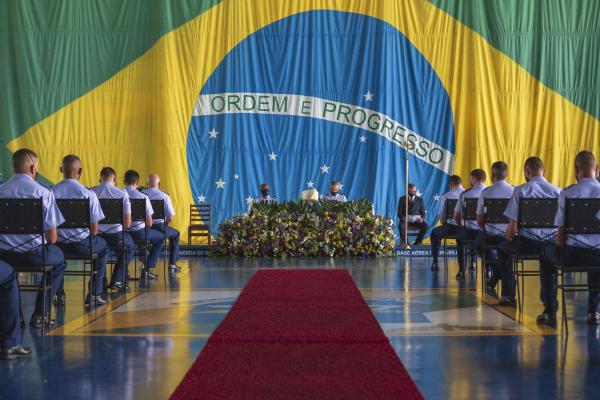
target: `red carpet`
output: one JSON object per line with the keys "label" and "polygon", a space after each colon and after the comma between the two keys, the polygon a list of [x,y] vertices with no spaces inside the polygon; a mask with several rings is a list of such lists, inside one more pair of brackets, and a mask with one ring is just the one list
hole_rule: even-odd
{"label": "red carpet", "polygon": [[225,319],[211,336],[203,350],[174,393],[171,399],[409,399],[423,398],[393,349],[347,271],[341,270],[260,270],[254,275]]}

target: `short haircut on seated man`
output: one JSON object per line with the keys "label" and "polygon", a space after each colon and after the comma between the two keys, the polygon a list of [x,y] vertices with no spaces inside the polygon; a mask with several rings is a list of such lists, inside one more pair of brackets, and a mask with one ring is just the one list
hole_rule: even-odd
{"label": "short haircut on seated man", "polygon": [[475,169],[470,172],[470,176],[474,178],[476,180],[481,182],[486,180],[486,174],[484,170],[482,169]]}
{"label": "short haircut on seated man", "polygon": [[124,180],[127,185],[131,185],[135,184],[139,182],[140,176],[138,172],[134,170],[127,170],[124,175]]}
{"label": "short haircut on seated man", "polygon": [[456,175],[452,175],[450,178],[449,183],[454,186],[458,186],[462,184],[462,180],[460,176]]}
{"label": "short haircut on seated man", "polygon": [[508,168],[507,164],[503,161],[497,161],[492,164],[492,168],[491,169],[493,178],[497,180],[505,180],[508,174]]}
{"label": "short haircut on seated man", "polygon": [[589,151],[585,150],[578,153],[575,160],[575,167],[580,170],[593,169],[596,167],[596,162],[594,154]]}
{"label": "short haircut on seated man", "polygon": [[23,148],[16,151],[12,156],[12,164],[14,172],[19,173],[26,172],[33,165],[38,161],[38,157],[36,153],[32,150],[25,148]]}
{"label": "short haircut on seated man", "polygon": [[409,183],[408,186],[409,189],[413,189],[416,188],[416,184],[412,183]]}
{"label": "short haircut on seated man", "polygon": [[74,172],[78,172],[82,167],[81,159],[76,155],[72,154],[69,154],[64,157],[62,161],[62,170],[63,174],[70,174]]}
{"label": "short haircut on seated man", "polygon": [[528,158],[525,162],[524,167],[528,169],[533,172],[538,172],[543,170],[544,166],[542,161],[539,157],[535,156],[533,156]]}
{"label": "short haircut on seated man", "polygon": [[114,169],[111,167],[103,167],[100,172],[100,175],[103,180],[111,179],[116,177],[116,173]]}

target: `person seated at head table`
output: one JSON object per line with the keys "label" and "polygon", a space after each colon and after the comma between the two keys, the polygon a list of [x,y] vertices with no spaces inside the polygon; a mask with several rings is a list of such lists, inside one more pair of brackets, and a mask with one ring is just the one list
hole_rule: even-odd
{"label": "person seated at head table", "polygon": [[347,202],[347,197],[340,193],[341,187],[340,183],[337,181],[331,181],[329,189],[330,189],[330,192],[324,195],[323,199],[331,201]]}
{"label": "person seated at head table", "polygon": [[[418,234],[413,244],[417,245],[421,245],[429,226],[425,221],[425,217],[426,213],[423,199],[417,195],[417,186],[413,183],[408,183],[408,227],[412,227],[419,230]],[[400,225],[399,229],[401,237],[402,243],[405,244],[407,243],[405,228],[406,229],[405,219],[406,209],[406,196],[402,196],[399,200],[397,210],[397,215],[400,220]]]}

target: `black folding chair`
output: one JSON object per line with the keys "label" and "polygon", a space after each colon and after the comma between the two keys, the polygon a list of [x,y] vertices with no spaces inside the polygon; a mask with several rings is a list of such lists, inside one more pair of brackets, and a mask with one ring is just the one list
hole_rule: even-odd
{"label": "black folding chair", "polygon": [[[476,223],[477,219],[476,213],[478,200],[477,198],[466,198],[464,203],[461,208],[461,216],[464,221],[463,228],[462,227],[463,232],[467,229],[466,224],[469,221]],[[465,271],[467,268],[466,263],[467,255],[469,258],[469,268],[476,260],[477,254],[473,247],[474,239],[463,239],[464,250],[462,263],[465,267]]]}
{"label": "black folding chair", "polygon": [[[111,225],[116,224],[121,225],[121,240],[116,249],[124,256],[126,250],[125,245],[125,234],[123,210],[123,198],[119,199],[99,199],[100,205],[105,218],[98,223],[101,225]],[[124,291],[127,286],[128,274],[128,265],[125,265],[123,288]],[[113,268],[117,261],[115,260],[110,260],[111,269]]]}
{"label": "black folding chair", "polygon": [[[142,257],[145,266],[147,267],[148,258],[149,242],[147,232],[148,227],[145,227],[143,231],[144,231],[144,240],[133,240],[136,246],[136,250],[134,262],[135,267],[134,274],[134,280],[138,280],[137,275],[137,257]],[[146,217],[146,199],[130,199],[131,204],[132,218],[132,224],[135,222],[143,222],[145,225]]]}
{"label": "black folding chair", "polygon": [[[17,273],[17,284],[19,288],[19,304],[20,320],[21,326],[25,326],[20,295],[21,290],[25,291],[42,292],[43,300],[42,304],[44,312],[48,309],[48,318],[51,319],[51,306],[47,302],[47,293],[51,288],[52,276],[54,265],[46,265],[46,241],[44,232],[43,199],[0,199],[0,234],[11,235],[35,235],[34,241],[38,236],[41,240],[42,252],[39,265],[11,265]],[[18,273],[42,273],[42,283],[41,287],[35,283],[27,285],[20,285],[18,277]],[[13,246],[9,249],[3,251],[20,251],[27,242],[20,245]],[[42,323],[41,333],[45,335],[45,323]]]}
{"label": "black folding chair", "polygon": [[[504,236],[505,231],[498,231],[493,229],[488,232],[487,228],[487,224],[508,224],[509,220],[504,214],[507,206],[510,200],[509,198],[496,199],[484,198],[484,212],[483,216],[484,220],[484,228],[485,238],[482,245],[482,292],[485,292],[485,286],[488,278],[487,265],[488,261],[486,255],[488,251],[497,250],[498,245],[492,245],[487,243],[487,236]],[[497,260],[493,263],[497,264]]]}
{"label": "black folding chair", "polygon": [[[453,219],[454,212],[458,199],[446,199],[445,204],[445,213],[443,223],[444,226],[449,226],[450,224],[448,222]],[[444,262],[446,273],[448,266],[448,261],[447,240],[452,239],[457,240],[458,235],[452,235],[446,234],[443,239],[444,257]]]}
{"label": "black folding chair", "polygon": [[[596,217],[600,209],[600,198],[593,198],[589,199],[565,199],[565,241],[571,235],[595,235],[600,234],[600,221]],[[565,275],[568,273],[587,272],[600,272],[600,265],[587,266],[583,265],[572,265],[567,263],[566,256],[566,251],[563,250],[561,264],[556,266],[562,272],[560,275],[560,282],[556,287],[562,291],[562,323],[564,324],[566,333],[568,336],[567,314],[565,296],[565,292],[589,292],[590,290],[587,284],[569,284],[565,283]],[[600,251],[600,244],[592,246],[588,245],[580,246],[586,249]]]}
{"label": "black folding chair", "polygon": [[[518,233],[525,229],[548,229],[555,228],[555,218],[558,206],[557,198],[520,198],[519,203],[517,226]],[[518,245],[515,252],[513,269],[516,276],[517,290],[517,300],[520,311],[524,310],[524,282],[526,276],[540,276],[539,268],[527,270],[525,268],[525,261],[539,260],[539,254],[535,253],[521,253]],[[536,237],[535,240],[548,240],[548,237]],[[519,265],[521,269],[519,272]],[[519,277],[521,282],[519,284]]]}
{"label": "black folding chair", "polygon": [[154,220],[161,219],[163,220],[164,232],[164,246],[165,256],[163,260],[163,275],[165,278],[165,286],[166,282],[167,273],[166,275],[167,268],[167,264],[169,256],[169,252],[168,239],[166,231],[168,225],[166,218],[166,209],[164,200],[151,200],[151,205],[154,212],[152,216]]}
{"label": "black folding chair", "polygon": [[[90,213],[90,204],[89,199],[57,199],[56,202],[65,220],[66,221],[57,228],[62,229],[85,229],[89,232],[88,237],[83,241],[88,241],[89,254],[74,254],[64,253],[65,260],[79,261],[83,261],[83,271],[65,271],[64,275],[75,276],[83,276],[83,294],[85,300],[86,291],[85,287],[87,274],[86,267],[87,263],[91,266],[90,277],[91,294],[95,299],[96,293],[97,270],[93,267],[99,255],[93,252],[92,243],[93,236],[90,231],[91,218]],[[64,281],[60,288],[64,291]],[[59,291],[58,297],[62,293]],[[61,303],[59,298],[57,303]]]}

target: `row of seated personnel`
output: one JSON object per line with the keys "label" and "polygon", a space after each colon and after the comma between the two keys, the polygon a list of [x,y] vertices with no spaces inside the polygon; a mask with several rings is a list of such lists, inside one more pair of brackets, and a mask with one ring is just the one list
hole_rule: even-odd
{"label": "row of seated personnel", "polygon": [[[441,224],[431,232],[433,262],[431,270],[438,270],[438,259],[441,242],[446,237],[457,238],[458,267],[457,279],[465,279],[465,242],[471,242],[473,247],[485,261],[486,290],[494,293],[498,283],[502,280],[502,294],[499,301],[501,305],[516,306],[516,281],[513,267],[515,253],[538,256],[541,287],[540,295],[544,308],[536,320],[541,324],[555,326],[557,306],[557,270],[555,266],[560,264],[564,255],[566,264],[592,267],[600,265],[600,234],[565,234],[565,199],[600,199],[600,183],[597,179],[597,165],[594,155],[588,151],[582,151],[576,155],[574,170],[578,182],[563,190],[544,179],[544,165],[539,157],[529,157],[524,165],[525,184],[515,187],[506,182],[508,168],[505,162],[497,161],[491,166],[492,185],[486,187],[486,172],[479,168],[470,172],[471,189],[463,190],[460,176],[452,176],[450,180],[450,191],[442,196],[439,217]],[[556,199],[557,209],[552,227],[518,229],[519,204],[522,199]],[[597,272],[587,272],[589,292],[587,322],[591,325],[600,325],[600,267]],[[485,223],[484,203],[486,199],[510,199],[503,215],[509,223]],[[461,214],[466,206],[467,199],[477,199],[476,220],[465,220]],[[453,214],[444,210],[448,199],[457,199]],[[496,247],[496,251],[483,253],[484,246]],[[595,217],[600,219],[600,213]]]}
{"label": "row of seated personnel", "polygon": [[[42,199],[44,240],[40,235],[0,234],[0,359],[12,359],[30,354],[30,349],[20,345],[20,298],[16,271],[12,266],[37,266],[45,259],[45,264],[53,267],[50,274],[42,279],[29,326],[34,329],[43,329],[57,324],[50,317],[50,304],[52,299],[61,299],[59,289],[63,284],[66,265],[65,256],[85,256],[93,252],[98,256],[93,259],[92,266],[95,278],[90,280],[85,301],[86,306],[107,304],[108,300],[104,292],[104,280],[109,249],[118,255],[108,289],[127,291],[128,266],[135,253],[135,242],[148,241],[149,254],[141,268],[141,277],[147,279],[158,278],[152,271],[157,264],[165,239],[169,239],[169,270],[174,273],[181,270],[176,264],[179,252],[179,232],[169,225],[175,212],[169,195],[160,190],[160,177],[152,173],[148,178],[148,188],[142,192],[137,189],[140,177],[136,171],[129,170],[124,175],[125,189],[118,188],[115,183],[116,173],[111,167],[104,167],[100,173],[100,184],[88,190],[79,182],[82,172],[82,163],[79,157],[72,155],[65,156],[62,162],[61,169],[64,179],[49,189],[36,181],[40,163],[36,153],[28,149],[20,149],[13,154],[12,160],[14,176],[0,186],[0,199]],[[65,221],[55,199],[88,199],[90,228],[70,229],[59,228]],[[100,222],[105,218],[99,199],[122,199],[123,213],[121,224],[105,224]],[[145,199],[145,221],[132,221],[130,199]],[[150,200],[164,201],[164,219],[152,219],[154,211]],[[50,290],[43,290],[44,279],[50,281]]]}

